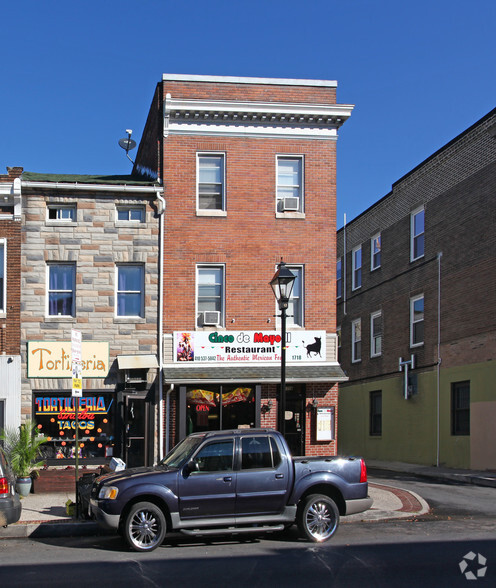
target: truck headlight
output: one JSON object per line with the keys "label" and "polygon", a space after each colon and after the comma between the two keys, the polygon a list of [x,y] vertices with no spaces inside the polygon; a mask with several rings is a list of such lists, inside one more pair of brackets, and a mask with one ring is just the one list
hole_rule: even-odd
{"label": "truck headlight", "polygon": [[101,499],[107,499],[112,500],[116,499],[116,498],[118,494],[118,488],[113,486],[106,486],[104,485],[100,490],[98,498]]}

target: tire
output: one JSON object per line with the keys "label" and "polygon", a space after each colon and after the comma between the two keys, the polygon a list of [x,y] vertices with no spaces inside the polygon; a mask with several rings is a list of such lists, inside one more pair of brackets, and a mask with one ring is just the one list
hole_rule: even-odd
{"label": "tire", "polygon": [[324,542],[330,539],[338,528],[340,515],[337,507],[334,501],[326,495],[315,494],[305,498],[298,510],[297,521],[300,532],[305,538],[313,542]]}
{"label": "tire", "polygon": [[132,506],[124,521],[123,530],[123,535],[130,548],[135,551],[144,552],[148,552],[152,551],[161,545],[165,537],[166,531],[166,521],[163,511],[156,505],[149,502],[141,502]]}

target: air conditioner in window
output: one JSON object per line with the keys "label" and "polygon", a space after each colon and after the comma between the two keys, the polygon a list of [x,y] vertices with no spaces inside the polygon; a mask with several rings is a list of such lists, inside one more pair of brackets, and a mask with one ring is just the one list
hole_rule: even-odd
{"label": "air conditioner in window", "polygon": [[297,197],[285,197],[283,200],[283,210],[286,211],[298,211],[299,209],[299,198]]}
{"label": "air conditioner in window", "polygon": [[204,311],[202,319],[203,325],[219,326],[220,324],[220,312],[218,311]]}

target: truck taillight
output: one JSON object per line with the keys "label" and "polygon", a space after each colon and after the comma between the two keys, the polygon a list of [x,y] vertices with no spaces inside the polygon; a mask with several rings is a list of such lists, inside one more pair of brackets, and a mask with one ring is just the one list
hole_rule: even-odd
{"label": "truck taillight", "polygon": [[365,462],[362,458],[361,460],[361,464],[360,479],[360,483],[365,482],[367,482],[367,471]]}
{"label": "truck taillight", "polygon": [[9,483],[6,477],[2,477],[1,479],[0,477],[0,495],[7,494],[9,494]]}

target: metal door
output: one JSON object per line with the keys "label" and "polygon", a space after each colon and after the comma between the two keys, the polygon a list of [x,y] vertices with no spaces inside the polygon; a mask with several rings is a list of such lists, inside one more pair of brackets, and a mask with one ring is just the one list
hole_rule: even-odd
{"label": "metal door", "polygon": [[125,396],[124,433],[124,459],[127,468],[148,465],[148,433],[149,411],[149,404],[143,395],[130,394]]}
{"label": "metal door", "polygon": [[305,454],[305,420],[306,416],[305,407],[305,392],[303,388],[299,386],[291,386],[286,390],[285,431],[285,438],[293,456],[301,456]]}

